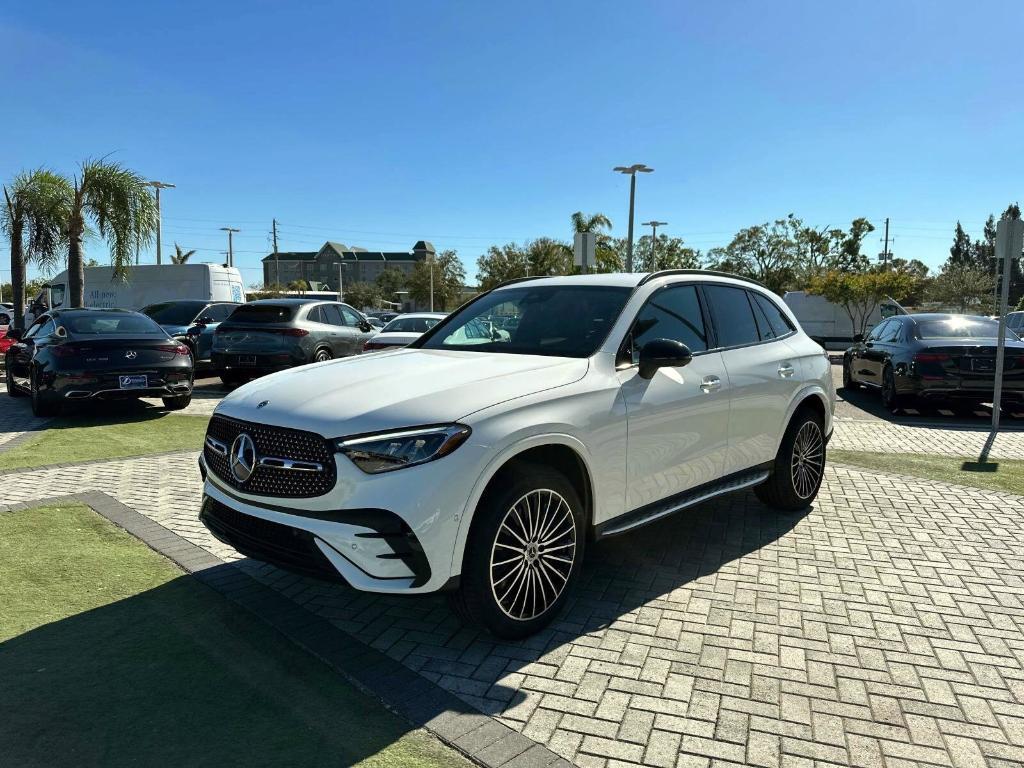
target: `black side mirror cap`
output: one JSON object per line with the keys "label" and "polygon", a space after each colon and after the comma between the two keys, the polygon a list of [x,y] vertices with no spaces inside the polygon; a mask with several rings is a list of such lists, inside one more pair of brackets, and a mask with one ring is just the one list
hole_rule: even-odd
{"label": "black side mirror cap", "polygon": [[692,353],[687,345],[675,340],[661,338],[663,339],[654,339],[644,344],[639,353],[639,375],[643,378],[648,379],[652,378],[658,369],[664,367],[682,367],[688,365],[692,360]]}
{"label": "black side mirror cap", "polygon": [[360,322],[359,327],[363,332],[367,332],[372,331],[373,327],[368,321],[364,320]]}

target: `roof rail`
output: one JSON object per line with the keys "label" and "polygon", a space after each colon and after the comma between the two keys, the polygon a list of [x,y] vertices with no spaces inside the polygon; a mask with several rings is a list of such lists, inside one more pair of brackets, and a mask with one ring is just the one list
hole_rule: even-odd
{"label": "roof rail", "polygon": [[513,284],[526,281],[555,277],[560,277],[560,275],[535,275],[529,276],[509,279],[498,284],[489,290],[495,290]]}
{"label": "roof rail", "polygon": [[668,269],[649,273],[642,278],[638,284],[638,287],[647,283],[654,279],[674,275],[708,275],[720,277],[725,277],[742,281],[756,285],[770,290],[765,284],[755,279],[736,274],[721,271],[700,269]]}

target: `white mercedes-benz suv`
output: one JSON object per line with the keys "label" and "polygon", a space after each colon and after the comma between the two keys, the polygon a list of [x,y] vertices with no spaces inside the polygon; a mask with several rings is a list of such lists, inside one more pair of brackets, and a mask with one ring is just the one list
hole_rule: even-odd
{"label": "white mercedes-benz suv", "polygon": [[[201,519],[215,536],[250,557],[310,575],[346,582],[358,590],[387,593],[450,591],[458,613],[503,638],[523,637],[543,627],[563,606],[581,567],[586,541],[623,533],[723,493],[752,487],[761,501],[779,510],[802,510],[816,497],[822,478],[835,398],[828,358],[775,295],[756,282],[708,271],[668,271],[650,274],[613,274],[536,278],[509,282],[468,302],[406,348],[314,364],[265,376],[234,391],[217,407],[209,426],[200,463],[205,480]],[[479,334],[480,327],[510,330]]]}

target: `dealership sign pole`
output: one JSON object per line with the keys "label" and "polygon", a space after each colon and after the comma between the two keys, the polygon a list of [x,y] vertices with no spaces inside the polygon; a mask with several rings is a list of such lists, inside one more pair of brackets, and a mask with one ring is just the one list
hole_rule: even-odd
{"label": "dealership sign pole", "polygon": [[1003,219],[998,222],[996,244],[996,260],[1002,259],[1003,274],[999,306],[999,322],[994,389],[992,427],[993,434],[999,427],[1005,353],[1006,321],[1008,306],[1009,287],[1012,271],[1012,261],[1020,257],[1024,246],[1024,220]]}

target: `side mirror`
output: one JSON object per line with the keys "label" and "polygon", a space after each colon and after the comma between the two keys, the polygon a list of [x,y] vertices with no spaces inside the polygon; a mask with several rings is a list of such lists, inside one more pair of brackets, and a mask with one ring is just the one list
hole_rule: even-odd
{"label": "side mirror", "polygon": [[200,322],[200,323],[191,327],[186,330],[186,335],[191,336],[196,336],[201,335],[205,327],[204,323]]}
{"label": "side mirror", "polygon": [[664,367],[684,367],[692,361],[692,353],[686,345],[678,341],[663,338],[650,340],[639,351],[639,375],[643,378],[648,379],[652,378],[658,369]]}
{"label": "side mirror", "polygon": [[210,316],[201,316],[196,322],[197,325],[204,326],[210,324],[214,322],[213,318]]}
{"label": "side mirror", "polygon": [[361,320],[358,327],[363,332],[368,332],[373,330],[373,326],[366,320]]}
{"label": "side mirror", "polygon": [[853,341],[858,344],[863,342],[865,337],[862,333],[855,333],[853,336]]}

